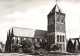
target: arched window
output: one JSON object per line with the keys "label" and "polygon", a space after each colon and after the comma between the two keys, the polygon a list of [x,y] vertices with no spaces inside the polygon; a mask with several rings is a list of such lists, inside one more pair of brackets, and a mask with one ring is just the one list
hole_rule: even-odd
{"label": "arched window", "polygon": [[64,21],[64,17],[62,17],[61,22],[62,23],[66,23]]}
{"label": "arched window", "polygon": [[57,17],[57,22],[60,22],[60,16]]}
{"label": "arched window", "polygon": [[61,34],[60,37],[60,43],[62,41],[61,38]]}
{"label": "arched window", "polygon": [[63,37],[63,43],[64,41],[64,35]]}
{"label": "arched window", "polygon": [[61,19],[61,23],[64,23],[64,19]]}
{"label": "arched window", "polygon": [[59,42],[59,35],[57,35],[57,42]]}

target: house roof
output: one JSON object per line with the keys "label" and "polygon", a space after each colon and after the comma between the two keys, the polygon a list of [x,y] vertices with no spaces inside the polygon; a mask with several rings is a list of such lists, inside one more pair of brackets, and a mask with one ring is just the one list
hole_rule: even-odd
{"label": "house roof", "polygon": [[79,38],[71,38],[71,40],[79,40]]}
{"label": "house roof", "polygon": [[47,35],[47,31],[43,30],[39,30],[27,28],[14,27],[10,29],[10,34],[13,34],[15,36],[28,37],[34,37],[41,38],[45,38]]}

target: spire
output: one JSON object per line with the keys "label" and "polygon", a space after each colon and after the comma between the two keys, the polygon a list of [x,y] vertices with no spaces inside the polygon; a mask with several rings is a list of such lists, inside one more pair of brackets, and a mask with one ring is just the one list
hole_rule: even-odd
{"label": "spire", "polygon": [[57,12],[62,13],[62,12],[57,3],[58,3],[58,0],[55,0],[56,4],[55,5],[52,9],[48,15],[48,16],[52,14],[53,12]]}
{"label": "spire", "polygon": [[53,11],[60,12],[61,12],[60,8],[59,7],[57,4],[58,1],[56,0],[56,4],[53,9]]}
{"label": "spire", "polygon": [[56,3],[52,10],[51,9],[50,13],[55,12],[61,12],[61,10],[57,4],[58,1],[56,0]]}
{"label": "spire", "polygon": [[57,0],[56,0],[56,4],[57,4]]}
{"label": "spire", "polygon": [[52,10],[53,11],[57,12],[61,12],[61,11],[58,5],[56,4]]}

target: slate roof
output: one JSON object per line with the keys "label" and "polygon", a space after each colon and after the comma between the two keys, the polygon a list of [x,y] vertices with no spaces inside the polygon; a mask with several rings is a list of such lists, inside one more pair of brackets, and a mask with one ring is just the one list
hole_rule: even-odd
{"label": "slate roof", "polygon": [[61,12],[62,14],[62,12],[58,5],[56,4],[50,12],[49,14],[55,12]]}
{"label": "slate roof", "polygon": [[57,4],[56,4],[52,10],[52,11],[61,12],[61,10]]}
{"label": "slate roof", "polygon": [[13,27],[9,30],[8,34],[10,31],[10,34],[13,34],[15,36],[28,37],[29,37],[42,38],[48,37],[47,36],[47,31],[43,30],[39,30],[26,28],[14,27]]}

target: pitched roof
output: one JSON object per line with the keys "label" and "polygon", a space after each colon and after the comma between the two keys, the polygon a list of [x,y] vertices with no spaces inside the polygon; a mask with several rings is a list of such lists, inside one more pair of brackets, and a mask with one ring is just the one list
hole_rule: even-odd
{"label": "pitched roof", "polygon": [[79,38],[71,38],[71,40],[79,40]]}
{"label": "pitched roof", "polygon": [[57,12],[61,12],[61,11],[58,5],[56,4],[52,10]]}
{"label": "pitched roof", "polygon": [[61,10],[57,4],[56,4],[50,12],[50,13],[55,12],[61,12]]}
{"label": "pitched roof", "polygon": [[12,32],[14,36],[15,36],[28,37],[35,37],[40,38],[38,37],[43,38],[47,36],[47,31],[41,30],[32,29],[28,28],[22,28],[18,27],[14,27],[10,29],[10,35]]}

